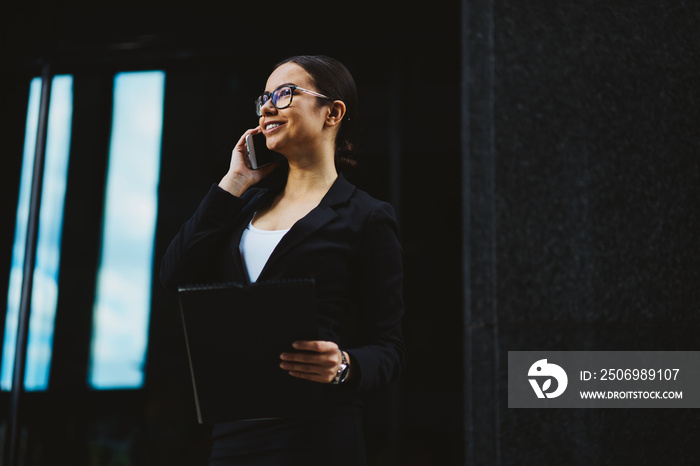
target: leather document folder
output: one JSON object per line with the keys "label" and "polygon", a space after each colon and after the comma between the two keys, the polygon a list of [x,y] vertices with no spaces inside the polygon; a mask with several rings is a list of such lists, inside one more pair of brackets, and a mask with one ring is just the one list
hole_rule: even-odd
{"label": "leather document folder", "polygon": [[302,418],[311,416],[322,401],[323,385],[293,377],[280,367],[282,352],[293,351],[292,343],[297,340],[318,340],[318,331],[313,280],[263,282],[245,286],[234,283],[181,287],[178,292],[184,327],[199,423],[211,423],[247,419],[272,418]]}

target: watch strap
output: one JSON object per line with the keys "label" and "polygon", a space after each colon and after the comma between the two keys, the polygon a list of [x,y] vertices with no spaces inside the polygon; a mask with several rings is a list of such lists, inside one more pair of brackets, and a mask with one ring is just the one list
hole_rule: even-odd
{"label": "watch strap", "polygon": [[341,355],[342,361],[334,379],[330,382],[336,385],[344,382],[347,378],[349,371],[349,364],[346,357],[344,352],[341,350],[339,350]]}

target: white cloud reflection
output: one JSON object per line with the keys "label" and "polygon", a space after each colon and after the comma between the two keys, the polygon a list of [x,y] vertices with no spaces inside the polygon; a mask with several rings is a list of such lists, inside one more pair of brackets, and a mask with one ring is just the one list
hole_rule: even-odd
{"label": "white cloud reflection", "polygon": [[[164,72],[119,73],[115,78],[113,123],[108,174],[100,272],[98,277],[93,329],[89,382],[95,388],[136,388],[142,385],[149,324],[152,259],[156,216],[163,112]],[[48,383],[57,299],[60,248],[72,119],[72,76],[55,76],[52,85],[43,187],[29,329],[25,388],[29,390],[46,390]],[[3,390],[11,389],[14,362],[29,206],[42,79],[36,78],[31,82],[13,253],[9,285],[0,385]]]}
{"label": "white cloud reflection", "polygon": [[115,79],[113,124],[108,173],[101,261],[95,306],[89,381],[93,388],[136,388],[142,386],[150,309],[150,296],[160,157],[165,73],[158,71],[151,72],[121,73]]}
{"label": "white cloud reflection", "polygon": [[[58,292],[58,276],[60,260],[60,248],[72,119],[72,76],[55,76],[53,80],[49,114],[37,249],[33,283],[25,380],[25,389],[30,390],[46,390],[48,383],[52,342]],[[17,211],[15,235],[9,285],[0,387],[4,390],[11,389],[15,353],[26,238],[41,89],[41,78],[36,78],[31,81],[27,117],[19,199]]]}

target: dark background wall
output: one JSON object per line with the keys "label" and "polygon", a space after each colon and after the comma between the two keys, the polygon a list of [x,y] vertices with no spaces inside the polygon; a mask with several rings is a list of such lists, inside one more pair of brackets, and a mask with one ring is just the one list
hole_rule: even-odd
{"label": "dark background wall", "polygon": [[700,258],[698,244],[700,194],[698,60],[700,49],[696,26],[700,11],[691,3],[617,2],[530,2],[465,0],[463,111],[464,118],[463,161],[466,352],[468,464],[692,464],[698,461],[697,426],[695,410],[597,409],[516,410],[507,408],[507,352],[522,350],[698,350]]}
{"label": "dark background wall", "polygon": [[[367,428],[372,464],[432,465],[459,464],[693,464],[698,456],[694,410],[516,410],[507,408],[507,352],[517,350],[697,350],[699,253],[698,75],[700,8],[686,1],[668,7],[645,1],[526,2],[490,0],[413,4],[356,2],[345,5],[230,5],[202,2],[63,2],[20,3],[10,7],[1,31],[0,145],[3,154],[0,253],[0,283],[7,283],[16,205],[29,78],[39,72],[42,57],[50,59],[55,71],[74,74],[75,109],[51,384],[48,393],[26,395],[24,416],[28,464],[129,464],[202,464],[207,452],[206,427],[196,426],[176,302],[154,282],[146,387],[136,391],[90,392],[85,385],[111,109],[112,76],[119,71],[160,68],[167,72],[156,264],[175,231],[226,167],[230,150],[242,132],[256,122],[251,106],[274,62],[297,53],[326,53],[346,63],[358,82],[362,121],[360,170],[348,176],[359,186],[394,204],[400,219],[406,264],[406,334],[410,360],[403,381],[368,399]],[[9,398],[2,393],[0,413],[6,421]],[[6,303],[6,287],[0,286],[0,302]]]}

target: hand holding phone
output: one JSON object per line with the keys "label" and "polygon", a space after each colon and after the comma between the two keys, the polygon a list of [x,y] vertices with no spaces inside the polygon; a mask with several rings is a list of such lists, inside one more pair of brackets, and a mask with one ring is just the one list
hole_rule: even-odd
{"label": "hand holding phone", "polygon": [[[266,147],[264,135],[258,134],[260,130],[258,126],[258,128],[247,130],[240,138],[232,151],[228,170],[218,185],[223,189],[234,195],[239,197],[250,187],[261,181],[265,177],[271,173],[275,168],[276,164],[267,163],[264,168],[257,153],[262,148],[269,152]],[[258,149],[253,161],[250,160],[250,148],[254,151]],[[260,140],[253,142],[252,137],[249,144],[249,136],[257,134]]]}
{"label": "hand holding phone", "polygon": [[280,159],[282,155],[267,148],[265,136],[260,131],[259,133],[249,134],[246,137],[246,144],[251,168],[256,170],[270,163]]}

